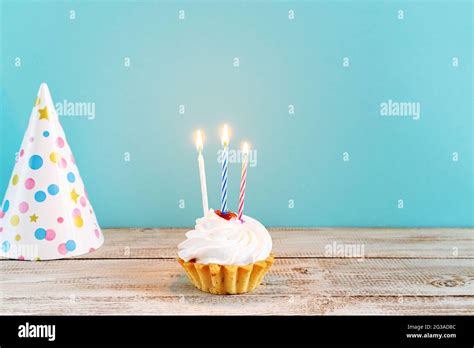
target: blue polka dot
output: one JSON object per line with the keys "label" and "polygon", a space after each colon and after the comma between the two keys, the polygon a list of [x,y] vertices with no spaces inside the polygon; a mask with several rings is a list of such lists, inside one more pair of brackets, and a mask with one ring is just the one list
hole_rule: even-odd
{"label": "blue polka dot", "polygon": [[72,240],[68,240],[66,243],[66,249],[69,251],[74,251],[76,248],[76,243]]}
{"label": "blue polka dot", "polygon": [[43,134],[44,137],[49,137],[50,134],[49,131],[44,131]]}
{"label": "blue polka dot", "polygon": [[46,198],[46,193],[42,191],[37,191],[34,196],[35,200],[38,202],[43,202]]}
{"label": "blue polka dot", "polygon": [[8,211],[10,203],[9,204],[9,200],[6,200],[3,205],[2,211],[5,213]]}
{"label": "blue polka dot", "polygon": [[67,174],[67,178],[70,183],[74,183],[75,181],[75,177],[74,173],[70,172]]}
{"label": "blue polka dot", "polygon": [[47,190],[50,195],[56,195],[59,191],[59,187],[57,185],[53,184],[52,184],[50,185],[49,185]]}
{"label": "blue polka dot", "polygon": [[39,240],[41,240],[45,239],[46,235],[47,234],[45,229],[41,228],[38,228],[35,232],[35,238]]}
{"label": "blue polka dot", "polygon": [[11,242],[5,241],[2,244],[2,251],[5,253],[9,251],[11,246],[10,243]]}
{"label": "blue polka dot", "polygon": [[42,167],[43,163],[43,159],[38,155],[34,155],[30,157],[29,161],[29,165],[31,169],[36,170]]}

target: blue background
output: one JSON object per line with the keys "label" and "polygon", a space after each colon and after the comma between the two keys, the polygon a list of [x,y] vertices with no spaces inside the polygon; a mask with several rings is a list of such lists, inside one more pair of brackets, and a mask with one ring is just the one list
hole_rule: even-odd
{"label": "blue background", "polygon": [[[55,103],[63,100],[96,102],[96,117],[60,117],[101,226],[190,226],[202,212],[193,130],[201,126],[207,135],[204,149],[210,205],[219,208],[220,168],[217,159],[220,126],[227,121],[232,129],[231,148],[236,149],[245,138],[250,140],[258,155],[257,166],[249,169],[246,212],[269,226],[473,226],[472,2],[375,2],[371,1],[261,2],[134,2],[117,1],[61,2],[1,1],[1,32],[0,197],[4,194],[40,82],[48,82]],[[380,116],[380,103],[388,100],[421,102],[421,119]],[[236,210],[241,164],[231,164],[229,171],[229,206]],[[295,115],[288,115],[288,104],[295,104]],[[178,20],[179,9],[186,11],[186,20]],[[233,67],[233,57],[240,57],[240,68]],[[343,56],[350,59],[350,67],[342,67]],[[288,20],[288,10],[295,10],[295,20]],[[22,67],[14,67],[15,57],[21,57]],[[131,67],[124,67],[124,57],[131,57]],[[459,67],[452,67],[452,57],[459,57]],[[452,152],[459,152],[459,162],[452,161]],[[184,115],[178,113],[180,103],[187,107]],[[76,20],[69,20],[70,10],[76,10]],[[351,161],[343,161],[342,153],[348,151]],[[130,152],[131,162],[124,161],[124,152]],[[399,9],[404,10],[404,20],[397,19]],[[404,200],[404,209],[397,208],[399,198]],[[185,209],[179,208],[179,199],[185,200]]]}

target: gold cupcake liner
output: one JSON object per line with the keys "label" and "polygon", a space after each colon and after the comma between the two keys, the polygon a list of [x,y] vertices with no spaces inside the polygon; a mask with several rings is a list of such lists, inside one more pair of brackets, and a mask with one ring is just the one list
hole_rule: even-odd
{"label": "gold cupcake liner", "polygon": [[184,269],[190,281],[200,290],[214,294],[240,294],[254,290],[262,281],[264,276],[274,262],[274,256],[270,255],[267,259],[243,266],[231,265],[207,264],[202,264],[190,261],[186,262],[182,259],[178,257],[178,261]]}

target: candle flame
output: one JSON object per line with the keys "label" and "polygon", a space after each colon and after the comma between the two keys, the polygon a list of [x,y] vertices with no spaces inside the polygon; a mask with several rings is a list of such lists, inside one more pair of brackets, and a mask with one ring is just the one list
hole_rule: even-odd
{"label": "candle flame", "polygon": [[248,143],[246,142],[244,142],[242,148],[242,150],[243,154],[247,155],[249,152],[250,147]]}
{"label": "candle flame", "polygon": [[201,131],[199,128],[196,133],[196,147],[198,152],[201,152],[203,149],[203,141]]}
{"label": "candle flame", "polygon": [[222,135],[222,145],[225,147],[227,147],[229,143],[229,132],[227,124],[225,124],[223,128]]}

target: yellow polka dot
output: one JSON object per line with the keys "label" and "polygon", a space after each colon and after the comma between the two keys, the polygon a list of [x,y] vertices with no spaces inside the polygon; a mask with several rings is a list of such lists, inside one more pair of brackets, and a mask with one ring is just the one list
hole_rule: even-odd
{"label": "yellow polka dot", "polygon": [[10,222],[12,226],[16,226],[18,225],[20,220],[18,215],[13,215],[11,218]]}
{"label": "yellow polka dot", "polygon": [[40,261],[41,260],[40,257],[36,257],[35,256],[34,261]]}
{"label": "yellow polka dot", "polygon": [[78,228],[79,226],[79,228],[83,226],[83,221],[82,217],[78,216],[74,217],[74,223]]}
{"label": "yellow polka dot", "polygon": [[20,241],[21,239],[21,237],[18,233],[15,237],[16,242],[17,241]]}
{"label": "yellow polka dot", "polygon": [[50,155],[50,159],[53,163],[57,163],[58,158],[57,153],[53,152]]}
{"label": "yellow polka dot", "polygon": [[19,180],[19,179],[18,175],[15,174],[12,179],[12,183],[13,185],[17,185],[17,184]]}

